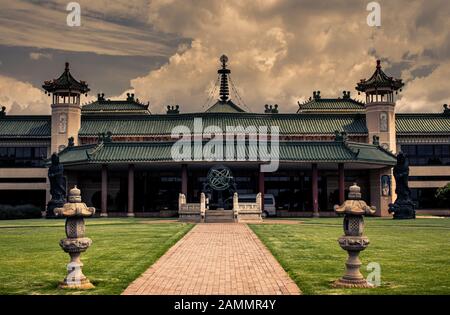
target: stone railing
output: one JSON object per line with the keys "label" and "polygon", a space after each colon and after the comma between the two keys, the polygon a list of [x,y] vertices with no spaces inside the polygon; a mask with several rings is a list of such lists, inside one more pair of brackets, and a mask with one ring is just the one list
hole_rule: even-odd
{"label": "stone railing", "polygon": [[206,209],[206,198],[204,193],[201,193],[200,198],[200,203],[186,203],[186,196],[180,192],[179,197],[179,209],[178,207],[179,218],[181,221],[204,222]]}
{"label": "stone railing", "polygon": [[261,208],[262,202],[262,196],[259,192],[256,197],[255,203],[239,203],[238,193],[234,193],[233,198],[233,209],[234,217],[236,222],[262,221],[262,206]]}

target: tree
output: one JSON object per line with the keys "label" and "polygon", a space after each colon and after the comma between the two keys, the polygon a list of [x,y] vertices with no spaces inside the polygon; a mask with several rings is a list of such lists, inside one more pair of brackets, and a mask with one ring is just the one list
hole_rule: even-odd
{"label": "tree", "polygon": [[447,183],[447,185],[438,189],[435,195],[436,198],[440,203],[446,207],[449,207],[450,203],[450,183]]}

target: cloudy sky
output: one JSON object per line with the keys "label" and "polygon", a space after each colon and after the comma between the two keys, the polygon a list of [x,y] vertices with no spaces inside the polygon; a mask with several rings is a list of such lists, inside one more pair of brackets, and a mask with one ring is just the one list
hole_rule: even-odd
{"label": "cloudy sky", "polygon": [[180,104],[182,111],[203,111],[208,104],[208,95],[217,78],[218,58],[223,53],[228,55],[232,72],[231,76],[243,101],[251,112],[262,112],[264,104],[279,104],[282,112],[295,112],[298,106],[296,102],[308,99],[314,90],[320,90],[323,97],[340,97],[343,90],[351,90],[354,97],[358,97],[354,89],[356,82],[371,75],[374,70],[376,59],[381,59],[384,70],[390,75],[402,78],[407,83],[397,102],[397,111],[442,111],[442,104],[450,102],[450,3],[446,0],[378,0],[381,7],[381,27],[367,26],[367,4],[371,1],[361,0],[168,0],[77,0],[81,7],[81,27],[70,27],[66,24],[68,0],[0,0],[0,104],[6,106],[9,114],[48,114],[50,99],[44,95],[41,86],[44,80],[55,78],[63,71],[65,61],[70,61],[73,76],[88,82],[92,91],[86,101],[92,100],[98,92],[104,92],[108,98],[119,98],[132,90],[141,101],[150,101],[152,113],[162,113],[166,105]]}

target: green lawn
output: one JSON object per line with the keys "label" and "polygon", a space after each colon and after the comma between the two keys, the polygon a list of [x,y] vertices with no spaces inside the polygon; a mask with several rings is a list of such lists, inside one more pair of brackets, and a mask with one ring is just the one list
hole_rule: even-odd
{"label": "green lawn", "polygon": [[186,233],[190,230],[193,225],[180,223],[154,223],[156,220],[132,219],[87,219],[86,236],[93,240],[93,244],[82,256],[84,273],[96,287],[94,290],[81,291],[63,290],[57,289],[58,282],[62,280],[66,272],[66,265],[69,260],[69,255],[63,252],[59,245],[59,240],[65,236],[63,220],[51,220],[37,219],[35,220],[22,220],[0,221],[0,294],[120,294],[128,285],[151,265],[170,247]]}
{"label": "green lawn", "polygon": [[337,238],[343,234],[342,227],[342,218],[319,219],[304,219],[302,224],[288,225],[275,224],[265,225],[251,225],[252,229],[266,245],[305,294],[450,294],[450,219],[423,219],[400,221],[390,219],[366,218],[366,226],[365,233],[369,238],[372,244],[360,255],[363,265],[361,270],[364,275],[368,274],[366,267],[369,262],[378,262],[381,266],[381,286],[373,289],[335,289],[330,286],[332,282],[342,276],[347,255],[338,245]]}
{"label": "green lawn", "polygon": [[[366,218],[366,234],[372,243],[361,255],[363,273],[367,274],[366,267],[369,262],[378,262],[381,266],[381,287],[373,289],[333,289],[330,284],[342,275],[346,254],[339,246],[336,240],[342,233],[341,219],[300,219],[302,223],[294,225],[272,224],[250,226],[272,252],[305,294],[450,294],[450,219],[418,219],[414,221],[397,221],[386,219]],[[96,285],[96,289],[85,291],[57,290],[58,282],[63,279],[69,256],[60,249],[58,242],[64,235],[64,220],[22,220],[0,221],[0,294],[119,294],[136,278],[159,258],[165,251],[190,230],[193,225],[174,222],[170,224],[154,219],[87,219],[87,236],[93,240],[93,245],[82,256],[86,276]]]}

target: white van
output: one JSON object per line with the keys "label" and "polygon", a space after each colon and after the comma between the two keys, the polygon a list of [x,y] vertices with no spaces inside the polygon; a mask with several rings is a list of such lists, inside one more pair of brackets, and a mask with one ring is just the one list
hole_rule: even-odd
{"label": "white van", "polygon": [[[264,197],[264,210],[262,214],[263,218],[265,217],[272,216],[276,216],[275,197],[271,194],[265,194]],[[256,194],[241,194],[243,195],[238,195],[239,201],[245,203],[249,202],[254,203],[256,200]]]}

